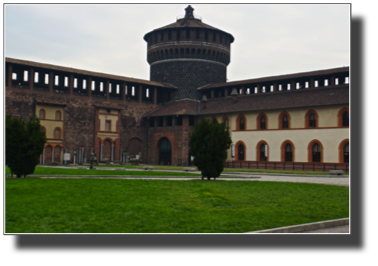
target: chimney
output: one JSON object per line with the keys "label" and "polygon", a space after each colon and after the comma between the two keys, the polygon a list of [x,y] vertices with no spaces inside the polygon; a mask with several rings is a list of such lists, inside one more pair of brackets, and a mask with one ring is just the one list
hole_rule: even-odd
{"label": "chimney", "polygon": [[203,95],[201,103],[201,109],[206,109],[207,105],[207,99],[206,95]]}
{"label": "chimney", "polygon": [[238,94],[236,88],[233,88],[233,89],[230,95],[231,95],[231,99],[233,104],[237,102],[238,101],[237,98]]}

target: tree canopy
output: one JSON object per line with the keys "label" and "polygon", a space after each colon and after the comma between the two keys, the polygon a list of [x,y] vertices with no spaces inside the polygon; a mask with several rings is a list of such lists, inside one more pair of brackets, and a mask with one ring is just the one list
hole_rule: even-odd
{"label": "tree canopy", "polygon": [[189,145],[191,150],[191,153],[194,157],[194,163],[202,173],[202,177],[206,177],[209,179],[212,177],[219,177],[224,168],[224,162],[226,158],[226,151],[230,148],[231,140],[228,127],[226,128],[224,123],[218,123],[217,121],[211,122],[207,119],[201,121],[196,123],[196,128],[190,135]]}
{"label": "tree canopy", "polygon": [[27,122],[21,117],[14,117],[10,114],[6,114],[6,165],[10,168],[11,172],[16,174],[19,177],[34,173],[35,166],[39,163],[39,157],[42,153],[46,142],[46,138],[45,133],[41,126],[38,118],[34,116],[30,116]]}

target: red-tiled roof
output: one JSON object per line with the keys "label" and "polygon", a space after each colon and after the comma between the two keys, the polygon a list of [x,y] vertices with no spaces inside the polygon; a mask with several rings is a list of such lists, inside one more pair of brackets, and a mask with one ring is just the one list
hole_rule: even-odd
{"label": "red-tiled roof", "polygon": [[347,72],[349,72],[349,67],[339,67],[341,68],[336,68],[306,72],[305,72],[283,75],[264,77],[237,81],[217,83],[209,84],[201,87],[196,90],[203,90],[207,89],[224,87],[228,87],[246,84],[256,83],[269,82],[281,80],[300,78],[307,77],[313,77],[332,74]]}
{"label": "red-tiled roof", "polygon": [[207,99],[207,109],[201,109],[200,115],[204,115],[228,113],[254,111],[259,111],[279,109],[285,109],[307,107],[311,107],[335,105],[349,104],[349,85],[344,85],[342,86],[338,86],[319,88],[295,90],[293,91],[275,92],[246,95],[240,95],[237,97],[238,101],[233,104],[230,96],[228,97]]}
{"label": "red-tiled roof", "polygon": [[146,117],[166,116],[169,115],[197,115],[199,102],[195,100],[187,99],[183,99],[185,100],[178,100],[168,104],[164,106],[159,109],[144,115]]}
{"label": "red-tiled roof", "polygon": [[5,58],[7,63],[19,64],[29,66],[48,69],[67,72],[72,73],[97,77],[119,80],[127,82],[138,83],[147,85],[167,88],[172,89],[177,89],[176,87],[167,83],[151,81],[133,78],[121,76],[102,73],[89,71],[60,66],[42,63],[24,60],[9,58]]}

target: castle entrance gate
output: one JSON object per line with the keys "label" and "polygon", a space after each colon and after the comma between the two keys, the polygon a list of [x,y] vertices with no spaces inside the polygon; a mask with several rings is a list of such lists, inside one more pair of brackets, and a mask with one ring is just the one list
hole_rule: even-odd
{"label": "castle entrance gate", "polygon": [[172,155],[171,149],[171,145],[170,141],[166,138],[164,138],[160,141],[159,150],[159,165],[169,165],[167,164],[172,165],[171,160],[171,153]]}

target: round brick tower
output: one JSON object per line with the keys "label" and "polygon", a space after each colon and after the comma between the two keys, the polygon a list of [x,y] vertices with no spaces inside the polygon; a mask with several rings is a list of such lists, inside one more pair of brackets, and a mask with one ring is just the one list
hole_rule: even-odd
{"label": "round brick tower", "polygon": [[147,60],[150,65],[150,80],[155,81],[168,83],[178,88],[174,95],[174,100],[187,98],[201,100],[201,94],[196,89],[207,84],[222,82],[226,82],[227,65],[230,63],[230,44],[234,41],[234,37],[230,34],[208,25],[204,23],[198,18],[193,15],[193,8],[189,5],[185,10],[186,12],[184,18],[179,18],[176,22],[154,30],[148,33],[144,36],[144,40],[148,43]]}

